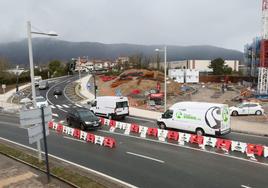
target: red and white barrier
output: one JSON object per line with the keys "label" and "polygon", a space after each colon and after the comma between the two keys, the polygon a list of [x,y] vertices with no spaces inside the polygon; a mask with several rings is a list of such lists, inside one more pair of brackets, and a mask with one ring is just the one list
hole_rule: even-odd
{"label": "red and white barrier", "polygon": [[[185,133],[174,131],[169,131],[156,128],[142,126],[137,124],[132,123],[132,124],[101,118],[102,124],[110,127],[110,131],[113,132],[117,129],[124,130],[125,135],[133,134],[137,134],[143,138],[149,138],[154,137],[163,142],[169,142],[176,141],[180,145],[184,145],[186,141],[186,143],[197,144],[203,149],[207,146],[211,147],[216,148],[225,152],[225,153],[229,153],[229,151],[237,151],[242,153],[246,153],[246,155],[252,159],[255,159],[255,156],[259,156],[268,157],[268,147],[266,146],[251,144],[243,143],[245,142],[234,141],[226,139],[217,138],[205,136],[199,136],[192,134]],[[52,124],[48,126],[53,126]]]}
{"label": "red and white barrier", "polygon": [[[91,133],[90,133],[66,126],[53,122],[49,122],[48,125],[50,129],[54,129],[57,133],[61,133],[69,135],[75,138],[89,142],[102,146],[111,147],[109,148],[114,148],[116,145],[115,139],[114,139],[110,137],[106,137],[95,135]],[[106,120],[106,125],[110,125],[110,120],[108,123]],[[110,127],[115,127],[112,121],[112,126]],[[102,121],[104,124],[105,122],[104,120],[103,120]]]}

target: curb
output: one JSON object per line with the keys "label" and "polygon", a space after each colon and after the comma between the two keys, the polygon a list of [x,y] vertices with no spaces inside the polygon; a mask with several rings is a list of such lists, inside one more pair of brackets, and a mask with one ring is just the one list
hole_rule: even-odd
{"label": "curb", "polygon": [[[75,83],[79,83],[75,86],[75,94],[80,97],[84,99],[82,100],[86,100],[87,98],[80,93],[79,90],[79,86],[82,87],[81,84],[82,83],[77,82]],[[74,80],[74,82],[75,82],[75,81]]]}

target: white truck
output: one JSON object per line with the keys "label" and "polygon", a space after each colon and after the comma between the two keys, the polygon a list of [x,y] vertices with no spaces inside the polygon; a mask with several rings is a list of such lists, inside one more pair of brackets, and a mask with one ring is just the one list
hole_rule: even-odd
{"label": "white truck", "polygon": [[35,86],[39,86],[39,82],[42,81],[42,77],[40,76],[34,76],[34,80]]}
{"label": "white truck", "polygon": [[111,96],[102,96],[98,97],[94,100],[87,104],[90,104],[90,109],[95,115],[102,116],[106,117],[110,119],[120,118],[124,118],[124,117],[129,115],[129,106],[128,99],[127,97]]}
{"label": "white truck", "polygon": [[161,129],[170,128],[182,130],[191,132],[195,132],[198,135],[223,135],[227,134],[231,132],[230,123],[230,115],[228,105],[224,104],[211,103],[199,102],[179,102],[170,107],[161,117],[157,119],[157,124]]}

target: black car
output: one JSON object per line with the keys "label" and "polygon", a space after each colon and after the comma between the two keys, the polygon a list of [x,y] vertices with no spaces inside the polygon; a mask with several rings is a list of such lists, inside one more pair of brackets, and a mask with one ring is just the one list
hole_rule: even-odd
{"label": "black car", "polygon": [[72,111],[68,112],[66,119],[67,122],[69,126],[71,126],[79,128],[82,130],[91,129],[96,129],[101,126],[101,121],[99,117],[98,117],[93,113],[87,109],[85,108],[75,108],[77,109],[72,109]]}
{"label": "black car", "polygon": [[53,94],[56,95],[62,95],[62,90],[61,89],[56,87],[54,90]]}

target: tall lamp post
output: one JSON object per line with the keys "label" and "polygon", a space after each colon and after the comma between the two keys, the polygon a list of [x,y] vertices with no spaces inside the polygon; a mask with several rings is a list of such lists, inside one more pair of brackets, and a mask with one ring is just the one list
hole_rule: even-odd
{"label": "tall lamp post", "polygon": [[164,49],[155,49],[156,52],[164,52],[164,109],[166,112],[167,108],[167,79],[166,74],[167,76],[166,70],[167,72],[167,65],[166,67],[167,61],[166,63],[167,59],[167,48],[168,47],[164,46]]}
{"label": "tall lamp post", "polygon": [[[30,71],[31,83],[33,103],[34,104],[34,108],[37,108],[36,101],[36,93],[35,89],[34,72],[33,57],[32,42],[32,36],[30,35],[35,34],[51,36],[59,36],[54,32],[52,32],[52,31],[48,33],[40,32],[35,32],[31,31],[31,23],[29,20],[27,23],[27,27],[28,45],[29,53]],[[40,139],[38,142],[37,140],[38,157],[39,161],[41,161],[41,152]]]}

